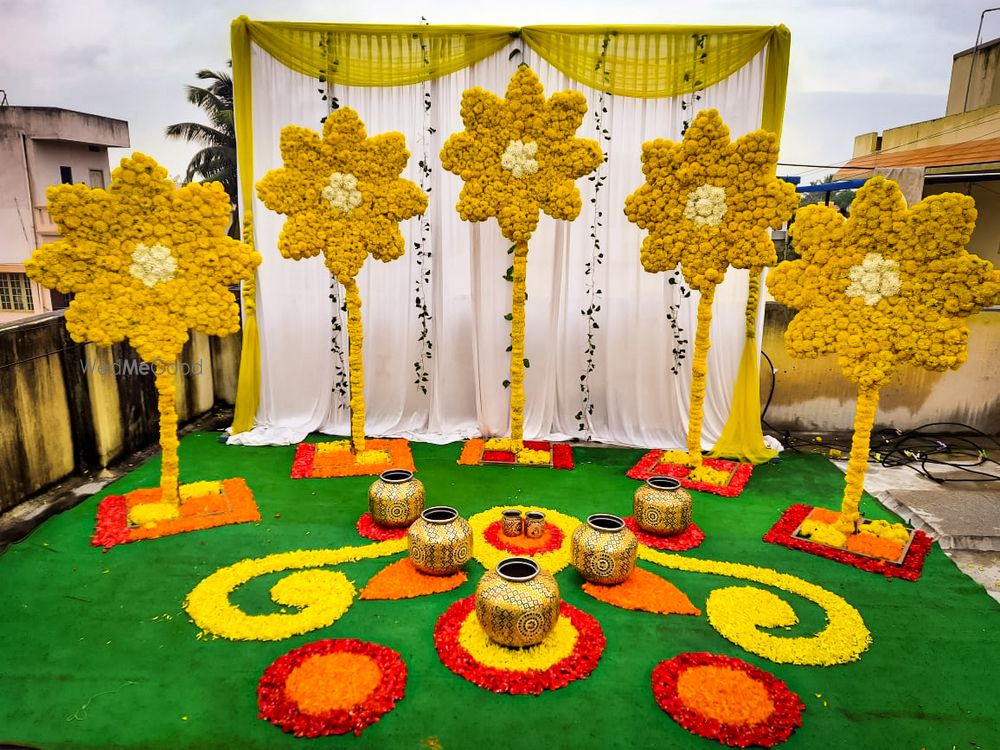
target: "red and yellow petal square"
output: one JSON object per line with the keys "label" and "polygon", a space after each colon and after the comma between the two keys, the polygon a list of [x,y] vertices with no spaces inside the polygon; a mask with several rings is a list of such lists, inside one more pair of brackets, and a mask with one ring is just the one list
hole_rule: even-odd
{"label": "red and yellow petal square", "polygon": [[655,476],[666,476],[678,479],[683,487],[727,497],[735,497],[741,494],[753,471],[753,464],[706,457],[703,460],[703,465],[715,470],[725,472],[729,478],[727,484],[719,485],[689,480],[688,476],[693,469],[683,465],[663,462],[661,459],[665,451],[661,450],[652,450],[646,454],[627,472],[627,476],[633,479],[645,480]]}
{"label": "red and yellow petal square", "polygon": [[330,441],[318,443],[301,443],[297,446],[291,472],[291,479],[312,478],[326,478],[377,475],[391,469],[416,470],[408,441],[404,439],[366,439],[366,451],[361,458],[350,450],[348,441]]}
{"label": "red and yellow petal square", "polygon": [[815,513],[814,518],[827,514],[831,519],[838,514],[803,504],[795,504],[786,509],[782,516],[763,537],[764,541],[830,559],[859,569],[882,574],[888,578],[898,578],[915,582],[921,575],[924,562],[933,542],[923,531],[915,531],[901,561],[896,563],[858,552],[823,544],[800,537],[796,532],[805,520]]}
{"label": "red and yellow petal square", "polygon": [[181,502],[176,511],[176,517],[140,523],[135,520],[142,517],[141,510],[160,504],[161,489],[138,489],[124,495],[107,496],[98,506],[96,528],[91,540],[91,545],[103,547],[105,551],[116,545],[226,525],[260,520],[260,514],[252,493],[243,478],[234,478],[215,482],[198,482],[180,487]]}
{"label": "red and yellow petal square", "polygon": [[470,465],[505,464],[521,466],[538,466],[555,469],[572,470],[574,466],[571,446],[567,444],[554,443],[547,441],[523,441],[524,449],[533,454],[547,453],[549,460],[541,462],[537,460],[529,461],[518,460],[518,454],[510,450],[487,450],[487,441],[481,438],[473,438],[465,442],[459,459],[457,463],[461,465]]}

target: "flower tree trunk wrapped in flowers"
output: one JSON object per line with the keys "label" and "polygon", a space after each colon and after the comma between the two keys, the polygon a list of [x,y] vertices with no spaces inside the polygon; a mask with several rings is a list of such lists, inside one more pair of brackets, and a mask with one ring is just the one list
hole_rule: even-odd
{"label": "flower tree trunk wrapped in flowers", "polygon": [[190,329],[221,337],[240,330],[240,310],[227,286],[251,278],[261,258],[252,248],[227,236],[232,206],[221,183],[189,184],[177,189],[154,159],[136,152],[115,169],[108,190],[66,184],[48,188],[48,211],[58,226],[63,239],[40,247],[26,264],[26,272],[33,280],[64,293],[75,293],[64,318],[72,339],[108,347],[127,338],[142,360],[154,367],[160,417],[161,477],[157,501],[135,504],[129,517],[134,523],[150,524],[178,517],[183,492],[179,493],[174,374],[175,366]]}
{"label": "flower tree trunk wrapped in flowers", "polygon": [[[397,223],[422,213],[427,207],[427,196],[415,183],[399,177],[409,158],[403,134],[394,131],[368,138],[362,121],[354,110],[346,107],[332,112],[325,121],[322,136],[307,128],[289,125],[282,129],[279,146],[285,167],[269,171],[256,185],[260,200],[269,208],[288,217],[279,236],[278,249],[284,257],[297,260],[323,254],[330,273],[345,287],[348,321],[351,423],[351,453],[356,463],[376,467],[394,462],[390,451],[366,450],[362,338],[361,299],[355,278],[369,254],[386,263],[397,258],[404,253],[404,240]],[[330,454],[350,455],[333,443]]]}
{"label": "flower tree trunk wrapped in flowers", "polygon": [[442,167],[462,177],[464,184],[457,207],[462,220],[478,222],[495,217],[503,236],[514,244],[510,382],[511,394],[510,440],[487,440],[485,449],[512,452],[519,463],[538,463],[537,452],[525,447],[523,439],[525,294],[528,242],[543,211],[555,219],[574,220],[583,206],[575,180],[597,169],[604,157],[596,141],[574,137],[588,108],[584,95],[574,91],[559,92],[546,100],[540,80],[527,65],[520,65],[511,79],[504,99],[478,87],[464,91],[460,111],[466,130],[450,135],[441,152]]}
{"label": "flower tree trunk wrapped in flowers", "polygon": [[880,390],[889,380],[897,364],[908,364],[934,371],[959,368],[967,359],[968,330],[963,319],[1000,300],[1000,272],[985,260],[965,251],[977,220],[973,198],[952,192],[928,197],[908,209],[897,183],[875,176],[858,191],[847,220],[835,208],[819,205],[803,207],[790,231],[799,260],[782,262],[768,278],[768,287],[777,301],[798,310],[784,336],[789,354],[807,359],[836,352],[842,372],[859,390],[850,456],[840,514],[835,523],[820,531],[825,543],[843,547],[852,535],[890,537],[901,530],[860,527],[859,506]]}
{"label": "flower tree trunk wrapped in flowers", "polygon": [[775,177],[779,141],[774,134],[759,129],[730,142],[729,130],[715,109],[699,111],[679,143],[660,139],[643,144],[642,161],[646,182],[626,199],[625,212],[629,220],[650,232],[642,244],[640,260],[649,273],[671,271],[680,265],[686,283],[700,293],[692,370],[689,423],[686,451],[663,451],[662,462],[689,467],[686,481],[707,487],[726,485],[729,475],[703,464],[701,437],[712,309],[715,290],[729,266],[751,270],[751,279],[758,276],[762,267],[776,263],[775,249],[768,228],[779,228],[790,216],[799,200],[792,185]]}

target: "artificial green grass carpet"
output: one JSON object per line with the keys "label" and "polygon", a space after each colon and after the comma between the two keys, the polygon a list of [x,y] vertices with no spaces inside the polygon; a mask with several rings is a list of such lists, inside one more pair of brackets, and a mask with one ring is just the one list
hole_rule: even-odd
{"label": "artificial green grass carpet", "polygon": [[[401,601],[358,601],[332,626],[274,643],[200,639],[180,604],[205,576],[240,559],[286,551],[362,544],[353,524],[367,507],[366,489],[373,478],[290,480],[294,447],[245,448],[220,445],[216,434],[196,433],[181,441],[182,481],[244,477],[254,493],[264,520],[118,546],[105,553],[88,545],[99,498],[157,484],[158,461],[151,461],[76,508],[54,518],[0,559],[0,741],[40,747],[259,748],[313,744],[324,747],[708,748],[720,745],[688,733],[656,706],[649,682],[655,664],[687,650],[736,656],[783,679],[804,701],[803,723],[783,748],[1000,748],[997,676],[1000,672],[1000,606],[934,547],[918,582],[894,580],[760,541],[785,508],[795,502],[837,507],[844,476],[819,456],[791,455],[757,468],[744,494],[735,500],[695,492],[694,519],[708,535],[703,545],[683,556],[755,564],[800,577],[842,596],[862,614],[874,642],[855,663],[824,668],[776,664],[748,653],[720,636],[703,616],[668,616],[618,609],[583,594],[580,576],[570,567],[556,576],[564,600],[598,618],[608,640],[604,656],[590,677],[539,697],[495,695],[454,675],[439,662],[432,638],[436,620],[453,601],[471,595],[483,568],[472,560],[468,581],[455,591]],[[324,638],[359,638],[387,646],[401,654],[409,670],[405,699],[362,734],[299,740],[257,717],[256,683],[271,661],[296,647]],[[494,466],[457,466],[460,447],[411,444],[419,476],[427,488],[428,504],[453,504],[464,516],[507,503],[538,504],[582,518],[595,511],[629,515],[636,482],[624,476],[642,450],[574,449],[574,471]],[[711,575],[678,572],[640,562],[679,587],[701,610],[711,589],[747,582]],[[267,591],[283,574],[257,577],[234,593],[231,600],[249,614],[275,612]],[[812,635],[825,625],[822,610],[802,598],[775,590],[799,615],[800,625],[776,635]],[[337,566],[360,588],[396,556]],[[868,497],[861,508],[871,517],[892,518]]]}

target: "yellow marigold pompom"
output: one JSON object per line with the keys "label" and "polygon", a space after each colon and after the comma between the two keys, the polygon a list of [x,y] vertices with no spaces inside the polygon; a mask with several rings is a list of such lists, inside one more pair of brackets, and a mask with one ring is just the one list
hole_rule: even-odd
{"label": "yellow marigold pompom", "polygon": [[625,213],[629,220],[649,232],[641,247],[641,261],[647,272],[671,271],[680,264],[686,283],[704,293],[721,282],[729,265],[739,268],[757,268],[775,264],[776,256],[768,228],[779,228],[789,219],[799,200],[793,185],[775,177],[778,149],[777,135],[759,129],[730,143],[729,131],[716,109],[699,111],[679,144],[662,138],[643,144],[642,161],[646,182],[626,198]]}
{"label": "yellow marigold pompom", "polygon": [[308,128],[290,125],[281,130],[280,147],[284,167],[270,171],[256,184],[258,197],[270,209],[288,217],[279,236],[278,248],[284,257],[294,259],[313,257],[323,252],[329,272],[344,285],[357,274],[369,254],[386,263],[403,255],[404,241],[397,222],[422,214],[427,205],[427,196],[414,182],[399,177],[409,158],[403,134],[396,132],[385,133],[368,138],[364,125],[355,111],[345,107],[332,112],[325,121],[322,136]]}
{"label": "yellow marigold pompom", "polygon": [[521,65],[511,79],[504,100],[477,86],[462,93],[461,113],[466,130],[450,135],[441,152],[442,167],[462,178],[464,182],[457,208],[462,220],[477,222],[496,217],[503,236],[513,242],[527,242],[537,225],[540,210],[557,219],[571,220],[577,217],[582,207],[581,196],[573,181],[597,169],[604,157],[596,141],[574,137],[587,109],[585,97],[576,91],[559,92],[546,101],[541,83],[529,66]]}
{"label": "yellow marigold pompom", "polygon": [[63,238],[38,248],[24,265],[28,277],[49,288],[74,295],[64,317],[72,340],[109,346],[126,338],[145,362],[175,362],[192,329],[211,335],[224,336],[240,330],[239,308],[228,286],[250,278],[262,257],[250,247],[225,235],[232,218],[231,201],[220,183],[191,183],[178,189],[156,161],[141,152],[122,159],[107,190],[79,184],[51,186],[47,189],[48,209]]}
{"label": "yellow marigold pompom", "polygon": [[782,262],[766,280],[774,299],[799,311],[788,326],[784,341],[791,356],[812,358],[835,352],[844,375],[865,391],[886,384],[898,364],[910,364],[936,372],[960,367],[967,357],[968,330],[962,319],[1000,300],[1000,272],[987,261],[964,250],[975,226],[976,213],[973,198],[953,192],[930,196],[908,209],[897,184],[880,176],[868,180],[855,197],[848,220],[834,209],[820,204],[803,207],[789,231],[800,260]]}

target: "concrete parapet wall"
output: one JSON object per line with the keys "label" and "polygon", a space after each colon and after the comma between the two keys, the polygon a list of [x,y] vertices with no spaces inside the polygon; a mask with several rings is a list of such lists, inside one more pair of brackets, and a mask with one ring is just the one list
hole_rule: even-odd
{"label": "concrete parapet wall", "polygon": [[[124,457],[155,443],[158,437],[157,401],[152,372],[144,372],[135,351],[125,343],[106,348],[74,343],[66,332],[61,313],[50,313],[0,328],[0,512],[7,511],[32,495],[79,471],[105,467]],[[240,352],[239,336],[216,340],[194,332],[182,353],[176,375],[178,412],[181,422],[191,421],[218,405],[233,404]]]}
{"label": "concrete parapet wall", "polygon": [[[984,311],[967,320],[970,333],[968,362],[958,370],[936,373],[908,366],[898,368],[890,383],[882,389],[875,428],[890,427],[906,430],[934,422],[955,422],[965,424],[992,435],[1000,433],[1000,331],[1000,311]],[[842,375],[835,355],[809,359],[794,359],[786,353],[783,337],[794,311],[775,302],[767,302],[762,347],[778,370],[773,398],[765,420],[779,431],[830,433],[852,431],[857,392],[855,387]],[[761,375],[761,403],[766,403],[772,375],[766,362],[762,359]],[[942,427],[941,431],[962,431],[959,427]]]}

